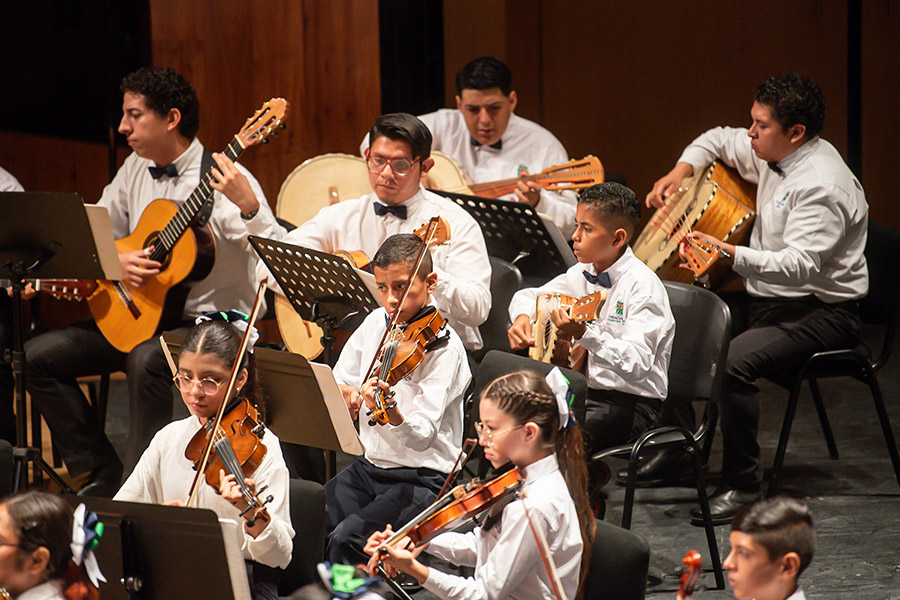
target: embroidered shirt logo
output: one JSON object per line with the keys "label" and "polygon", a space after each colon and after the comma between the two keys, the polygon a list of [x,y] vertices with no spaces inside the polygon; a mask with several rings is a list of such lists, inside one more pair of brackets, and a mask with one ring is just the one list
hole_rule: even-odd
{"label": "embroidered shirt logo", "polygon": [[788,190],[780,200],[776,200],[775,204],[776,208],[781,209],[785,204],[789,196],[790,192]]}
{"label": "embroidered shirt logo", "polygon": [[528,173],[528,167],[525,165],[519,165],[518,167],[518,171],[517,176],[521,176],[529,174]]}
{"label": "embroidered shirt logo", "polygon": [[621,324],[625,322],[624,315],[624,305],[622,301],[617,301],[615,306],[614,313],[607,316],[607,320],[608,322]]}

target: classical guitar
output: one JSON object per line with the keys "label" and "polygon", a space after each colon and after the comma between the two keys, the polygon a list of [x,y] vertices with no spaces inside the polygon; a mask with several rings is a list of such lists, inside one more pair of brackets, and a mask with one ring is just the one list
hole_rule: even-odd
{"label": "classical guitar", "polygon": [[[114,347],[123,352],[127,352],[164,329],[173,327],[180,321],[188,291],[188,283],[202,279],[212,268],[215,257],[215,243],[210,226],[197,227],[195,218],[213,191],[210,185],[211,174],[209,170],[201,176],[200,182],[189,198],[180,205],[165,199],[157,199],[147,206],[132,234],[116,242],[119,254],[154,247],[147,257],[162,263],[161,272],[143,286],[135,288],[122,281],[96,281],[96,288],[87,299],[90,310],[103,334]],[[231,141],[223,153],[235,162],[245,149],[261,143],[283,122],[289,105],[284,99],[276,98],[265,103],[244,125]]]}
{"label": "classical guitar", "polygon": [[581,346],[573,346],[571,338],[561,334],[550,318],[551,310],[564,307],[575,322],[585,322],[597,319],[607,296],[607,290],[601,290],[580,298],[576,298],[556,293],[538,295],[532,333],[535,344],[529,351],[529,357],[539,361],[579,370],[585,368],[586,354]]}
{"label": "classical guitar", "polygon": [[[35,292],[43,292],[49,294],[53,297],[58,299],[73,300],[81,300],[87,298],[96,288],[96,282],[93,280],[62,279],[58,280],[34,279],[26,279],[25,282],[31,284]],[[5,289],[11,287],[12,283],[9,279],[0,279],[0,288]]]}
{"label": "classical guitar", "polygon": [[571,160],[564,164],[549,167],[536,174],[530,174],[503,180],[474,184],[469,181],[460,167],[446,155],[434,153],[435,165],[429,173],[427,185],[445,191],[491,198],[497,198],[514,192],[519,182],[535,181],[545,189],[557,191],[582,189],[604,181],[605,176],[604,169],[599,159],[589,155],[582,159]]}

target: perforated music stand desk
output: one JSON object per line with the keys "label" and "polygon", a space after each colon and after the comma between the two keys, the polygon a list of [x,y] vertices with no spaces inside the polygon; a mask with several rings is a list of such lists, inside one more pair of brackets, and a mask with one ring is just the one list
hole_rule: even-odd
{"label": "perforated music stand desk", "polygon": [[[309,363],[302,355],[260,347],[254,349],[258,373],[266,399],[267,425],[281,441],[334,451],[339,451],[354,455],[362,455],[363,448],[340,391],[328,365]],[[176,363],[179,350],[185,336],[174,332],[164,332],[161,337]]]}
{"label": "perforated music stand desk", "polygon": [[[234,550],[228,551],[219,519],[212,510],[116,501],[102,498],[65,495],[66,500],[74,507],[83,502],[88,509],[96,513],[105,527],[102,538],[95,551],[100,569],[108,582],[100,586],[100,595],[105,600],[170,600],[174,598],[190,598],[194,600],[218,600],[249,597],[246,569],[238,547],[235,561]],[[140,576],[141,590],[129,592],[123,579]]]}
{"label": "perforated music stand desk", "polygon": [[305,320],[314,321],[323,329],[323,344],[326,363],[333,364],[331,353],[332,332],[334,328],[348,326],[353,330],[368,313],[380,306],[378,302],[352,266],[344,259],[328,253],[256,236],[249,236],[249,240],[276,280],[296,312]]}
{"label": "perforated music stand desk", "polygon": [[555,224],[537,213],[533,207],[528,204],[507,200],[485,198],[439,190],[429,190],[453,201],[468,212],[480,224],[489,255],[505,260],[517,266],[525,279],[534,282],[544,282],[562,273],[577,261],[570,247]]}

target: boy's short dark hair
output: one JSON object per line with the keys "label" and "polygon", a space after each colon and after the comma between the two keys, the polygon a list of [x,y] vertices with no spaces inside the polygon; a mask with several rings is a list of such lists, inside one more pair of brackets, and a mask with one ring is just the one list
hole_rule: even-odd
{"label": "boy's short dark hair", "polygon": [[641,206],[635,194],[630,188],[615,182],[605,182],[588,187],[581,192],[578,198],[578,204],[588,206],[598,220],[604,223],[609,223],[618,227],[625,227],[630,239],[640,222]]}
{"label": "boy's short dark hair", "polygon": [[759,501],[741,510],[733,519],[732,530],[742,532],[751,536],[755,542],[766,548],[770,561],[777,560],[789,552],[796,552],[800,558],[798,577],[812,561],[815,547],[815,538],[812,520],[807,506],[800,502],[791,498],[781,496]]}
{"label": "boy's short dark hair", "polygon": [[760,83],[755,92],[754,100],[770,109],[773,117],[786,130],[796,124],[803,124],[806,128],[806,138],[810,139],[818,134],[822,129],[825,121],[826,111],[823,93],[813,81],[796,73],[790,73],[771,77]]}
{"label": "boy's short dark hair", "polygon": [[[398,263],[405,263],[412,267],[415,263],[422,241],[416,234],[406,233],[408,234],[395,234],[387,238],[380,247],[372,260],[372,266],[383,269]],[[430,250],[426,250],[421,265],[417,274],[420,280],[424,280],[433,270],[433,263]]]}
{"label": "boy's short dark hair", "polygon": [[370,148],[376,139],[383,136],[391,140],[407,142],[411,147],[414,159],[424,160],[430,157],[433,136],[427,126],[419,118],[407,113],[391,113],[380,116],[375,122],[369,132],[369,146]]}
{"label": "boy's short dark hair", "polygon": [[166,116],[172,108],[178,109],[181,114],[181,120],[178,127],[179,134],[188,139],[194,139],[199,128],[199,102],[194,88],[182,75],[170,67],[144,67],[124,78],[120,87],[122,92],[143,95],[145,106],[162,116]]}
{"label": "boy's short dark hair", "polygon": [[498,87],[505,96],[509,96],[512,89],[511,84],[512,76],[508,67],[502,62],[491,56],[484,56],[475,59],[466,64],[457,74],[456,79],[457,94],[461,96],[464,89],[484,90]]}

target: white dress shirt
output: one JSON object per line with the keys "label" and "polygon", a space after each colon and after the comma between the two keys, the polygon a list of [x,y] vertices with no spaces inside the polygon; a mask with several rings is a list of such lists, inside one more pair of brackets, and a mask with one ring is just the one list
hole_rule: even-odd
{"label": "white dress shirt", "polygon": [[[260,204],[259,212],[251,220],[244,220],[237,205],[218,192],[213,192],[215,203],[209,223],[212,229],[216,244],[215,264],[207,277],[193,284],[188,295],[183,315],[184,319],[192,319],[204,312],[233,308],[249,313],[256,293],[255,267],[258,258],[247,239],[248,234],[279,239],[286,232],[276,221],[258,182],[241,164],[236,167],[246,176]],[[153,201],[160,198],[172,200],[180,206],[192,193],[200,181],[203,146],[196,137],[186,150],[173,161],[180,174],[174,178],[163,176],[154,181],[148,169],[154,163],[133,153],[128,156],[111,183],[107,185],[98,204],[109,210],[114,235],[116,239],[126,237],[134,231],[145,208]]]}
{"label": "white dress shirt", "polygon": [[40,584],[23,592],[16,597],[16,600],[67,600],[62,590],[63,579],[54,579]]}
{"label": "white dress shirt", "polygon": [[[628,246],[624,253],[606,272],[610,276],[612,284],[598,319],[587,324],[587,330],[578,343],[587,350],[587,376],[589,387],[596,389],[612,389],[649,398],[665,399],[667,392],[667,372],[675,330],[675,324],[665,288],[657,275],[633,254]],[[538,294],[555,292],[580,298],[604,288],[588,282],[583,275],[584,271],[597,275],[592,264],[578,263],[539,288],[522,289],[514,295],[509,308],[510,318],[514,321],[521,314],[529,315],[533,321]]]}
{"label": "white dress shirt", "polygon": [[[429,129],[433,137],[432,150],[443,152],[455,160],[474,183],[487,183],[517,177],[525,173],[536,174],[547,168],[568,162],[569,156],[562,144],[554,135],[540,125],[512,113],[506,130],[502,136],[502,148],[498,150],[487,145],[474,145],[462,113],[456,109],[442,109],[435,112],[419,116]],[[536,210],[552,219],[566,238],[573,234],[577,199],[575,193],[570,191],[558,193],[542,189]],[[367,135],[360,146],[362,154],[369,145]],[[503,198],[516,199],[511,193]]]}
{"label": "white dress shirt", "polygon": [[[418,192],[402,204],[407,207],[407,218],[403,220],[390,213],[380,216],[374,213],[374,202],[379,200],[374,192],[358,199],[345,201],[324,208],[313,218],[287,234],[284,242],[330,253],[340,250],[352,251],[362,250],[371,260],[381,245],[389,236],[400,233],[411,233],[436,216],[443,216],[450,228],[449,244],[435,247],[432,252],[434,271],[438,274],[437,287],[432,296],[438,309],[458,333],[467,348],[475,350],[482,346],[478,326],[486,320],[491,306],[490,280],[491,268],[482,232],[476,221],[463,209],[451,201],[426,190],[420,186]],[[264,263],[259,261],[257,279],[270,274]]]}
{"label": "white dress shirt", "polygon": [[10,173],[1,167],[0,168],[0,192],[15,191],[24,191],[23,187],[17,179]]}
{"label": "white dress shirt", "polygon": [[805,594],[799,586],[796,591],[792,595],[784,600],[806,600]]}
{"label": "white dress shirt", "polygon": [[[499,600],[508,598],[518,600],[554,599],[550,580],[541,560],[537,543],[530,528],[521,498],[506,505],[499,523],[486,532],[480,526],[468,533],[445,533],[433,539],[427,548],[427,552],[457,565],[475,567],[474,578],[465,578],[448,574],[431,567],[424,587],[441,598],[448,600]],[[583,546],[576,509],[558,465],[556,455],[552,454],[520,470],[524,483],[525,498],[532,520],[543,530],[563,588],[565,598],[575,598],[579,580]]]}
{"label": "white dress shirt", "polygon": [[[160,504],[179,499],[186,501],[195,473],[192,462],[183,456],[188,443],[201,427],[200,420],[194,415],[167,425],[156,434],[131,474],[113,500]],[[256,539],[247,534],[243,525],[237,531],[237,543],[245,558],[270,566],[285,568],[291,560],[293,531],[289,509],[289,473],[283,459],[278,438],[267,428],[261,440],[268,450],[261,463],[250,477],[255,481],[258,489],[267,484],[264,496],[272,495],[274,500],[265,507],[272,519]],[[236,520],[240,524],[243,520],[236,508],[218,494],[218,490],[214,489],[203,480],[198,485],[196,506],[213,510],[219,517]]]}
{"label": "white dress shirt", "polygon": [[864,297],[868,290],[868,274],[864,253],[867,231],[868,208],[862,186],[843,161],[836,149],[827,141],[814,137],[778,163],[784,174],[778,175],[753,153],[746,129],[718,127],[703,133],[687,147],[679,160],[693,165],[696,173],[717,158],[736,169],[748,182],[757,183],[757,214],[748,246],[737,246],[733,269],[745,278],[748,294],[761,297],[798,297],[813,294],[822,302],[833,303]]}
{"label": "white dress shirt", "polygon": [[[365,459],[379,468],[408,467],[426,467],[442,473],[449,473],[460,452],[463,432],[463,411],[462,398],[471,377],[465,350],[457,334],[448,326],[450,338],[447,343],[427,352],[421,363],[393,388],[398,408],[404,419],[400,425],[369,425],[364,402],[359,412],[359,434],[365,448]],[[338,383],[359,388],[363,383],[387,324],[387,314],[382,307],[368,315],[358,329],[352,334],[341,353],[333,372]]]}

